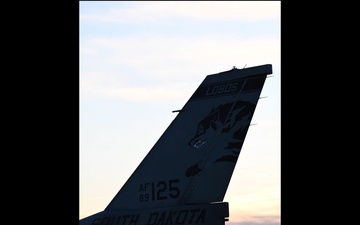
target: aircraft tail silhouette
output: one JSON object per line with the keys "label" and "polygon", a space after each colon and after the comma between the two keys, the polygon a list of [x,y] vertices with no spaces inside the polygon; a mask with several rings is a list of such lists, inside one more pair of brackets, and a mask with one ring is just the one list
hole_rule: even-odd
{"label": "aircraft tail silhouette", "polygon": [[267,75],[272,73],[272,65],[268,64],[259,66],[241,69],[235,69],[207,76],[183,107],[175,118],[137,168],[109,204],[102,212],[80,220],[80,225],[119,225],[192,224],[223,225],[229,216],[228,209],[228,203],[222,202],[224,197],[244,141]]}

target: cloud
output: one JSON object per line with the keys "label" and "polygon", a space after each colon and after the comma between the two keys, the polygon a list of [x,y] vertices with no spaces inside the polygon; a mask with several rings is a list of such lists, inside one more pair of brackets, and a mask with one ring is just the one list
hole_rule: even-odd
{"label": "cloud", "polygon": [[225,197],[224,201],[229,202],[230,217],[231,221],[241,222],[242,224],[246,222],[247,223],[266,224],[270,222],[275,223],[279,222],[280,208],[280,189],[278,185],[273,185],[266,187],[261,188],[257,187],[253,187],[251,190],[246,191],[242,190],[242,194],[239,195],[239,190],[235,190],[232,188],[228,191]]}
{"label": "cloud", "polygon": [[248,218],[245,220],[240,221],[242,222],[237,221],[233,223],[230,216],[230,221],[226,224],[229,225],[280,225],[280,220],[279,216],[263,216],[261,217],[256,217]]}
{"label": "cloud", "polygon": [[[81,45],[81,55],[91,60],[91,64],[96,64],[104,63],[108,65],[124,65],[134,67],[147,71],[156,68],[157,71],[156,76],[166,77],[169,73],[163,69],[171,70],[171,68],[194,65],[207,64],[207,65],[216,64],[221,64],[226,62],[243,64],[228,65],[230,70],[232,66],[257,65],[265,63],[279,64],[280,58],[280,43],[278,39],[265,38],[261,37],[254,37],[251,39],[242,39],[238,37],[225,34],[223,35],[220,34],[206,37],[171,37],[167,38],[159,37],[135,37],[113,38],[95,38],[84,41]],[[234,62],[234,58],[239,61]],[[184,71],[178,71],[179,74]]]}
{"label": "cloud", "polygon": [[206,1],[195,1],[191,2],[187,1],[173,1],[169,2],[159,1],[151,1],[147,2],[133,2],[132,4],[126,3],[111,4],[110,7],[95,10],[91,13],[81,13],[80,16],[81,21],[115,22],[116,23],[142,23],[157,22],[166,23],[172,20],[180,19],[187,19],[201,21],[240,21],[244,22],[253,21],[263,21],[278,18],[280,13],[280,1]]}
{"label": "cloud", "polygon": [[97,91],[106,96],[111,97],[118,98],[129,101],[145,101],[149,102],[160,101],[169,101],[180,100],[184,98],[184,94],[182,93],[181,89],[173,90],[175,89],[170,87],[164,88],[159,87],[155,88],[143,87],[131,87],[129,88],[106,88],[100,89]]}
{"label": "cloud", "polygon": [[[172,37],[168,38],[158,37],[150,38],[146,37],[92,38],[82,42],[80,48],[82,90],[112,97],[118,97],[129,100],[137,100],[146,101],[153,99],[164,100],[177,99],[184,94],[182,89],[190,90],[197,87],[193,86],[186,86],[188,82],[200,83],[206,75],[228,70],[235,66],[242,68],[246,63],[247,67],[270,63],[274,65],[280,64],[280,42],[275,39],[256,37],[252,39],[240,39],[235,36],[217,34],[206,38],[196,37]],[[132,79],[137,86],[129,86]],[[154,88],[154,84],[160,86],[166,88]],[[176,83],[184,86],[170,86]],[[139,87],[139,81],[143,82],[143,86]],[[150,84],[152,88],[147,87]]]}
{"label": "cloud", "polygon": [[141,74],[135,76],[130,74],[125,75],[117,73],[116,71],[85,71],[81,72],[80,77],[81,84],[80,89],[81,99],[98,98],[103,98],[118,99],[127,101],[142,102],[160,102],[177,101],[184,102],[184,96],[190,96],[195,88],[194,84],[185,81],[179,82],[155,82]]}
{"label": "cloud", "polygon": [[[158,1],[140,2],[133,2],[80,2],[80,9],[81,25],[85,24],[81,30],[80,53],[80,73],[82,96],[89,94],[133,100],[147,101],[151,98],[166,101],[172,99],[178,99],[183,88],[191,90],[198,86],[189,85],[193,83],[199,84],[206,75],[228,70],[235,66],[239,68],[255,66],[270,63],[274,66],[280,65],[280,47],[279,34],[274,29],[260,28],[251,24],[244,24],[234,30],[226,25],[227,29],[222,30],[223,24],[215,24],[211,22],[230,22],[267,21],[275,18],[279,18],[280,2],[265,2],[199,1],[191,2],[187,1],[163,2]],[[156,22],[168,22],[171,26],[154,31],[143,24]],[[188,28],[194,21],[211,21],[195,27],[202,31],[194,35],[194,27]],[[137,23],[130,26],[119,25],[106,27],[106,22]],[[180,22],[181,32],[175,34],[171,28],[178,29],[172,22]],[[183,85],[178,87],[170,86],[174,83]],[[133,29],[138,32],[132,33]],[[142,93],[146,95],[141,98]]]}

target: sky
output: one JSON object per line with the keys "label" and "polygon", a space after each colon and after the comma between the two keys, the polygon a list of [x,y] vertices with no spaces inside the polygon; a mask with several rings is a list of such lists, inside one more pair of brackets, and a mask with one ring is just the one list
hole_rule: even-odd
{"label": "sky", "polygon": [[253,117],[251,126],[248,132],[224,200],[229,203],[230,219],[227,225],[279,225],[281,221],[280,210],[280,151],[280,82],[281,78],[280,63],[280,1],[108,1],[80,1],[79,59],[80,97],[79,115],[80,129],[79,169],[80,180],[79,219],[104,210],[109,203],[176,116],[173,110],[181,109],[207,75],[230,70],[234,65],[238,68],[251,67],[266,64],[273,64],[273,73],[266,81]]}

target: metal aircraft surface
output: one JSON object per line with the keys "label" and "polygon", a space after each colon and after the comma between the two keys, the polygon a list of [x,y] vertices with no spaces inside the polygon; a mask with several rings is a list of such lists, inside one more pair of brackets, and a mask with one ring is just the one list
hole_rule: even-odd
{"label": "metal aircraft surface", "polygon": [[204,80],[186,103],[181,110],[176,110],[178,114],[143,160],[116,195],[104,210],[79,221],[79,225],[200,225],[223,225],[228,221],[229,213],[228,203],[223,200],[239,155],[265,81],[268,74],[272,74],[272,64],[267,64],[258,66],[241,69],[234,68],[228,71],[206,76]]}

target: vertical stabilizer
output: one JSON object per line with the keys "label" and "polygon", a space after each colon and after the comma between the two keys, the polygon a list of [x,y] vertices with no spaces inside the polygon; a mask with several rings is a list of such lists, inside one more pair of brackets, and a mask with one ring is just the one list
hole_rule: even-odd
{"label": "vertical stabilizer", "polygon": [[234,69],[216,74],[208,75],[179,112],[176,117],[117,194],[110,203],[105,210],[136,210],[166,207],[175,207],[190,204],[202,204],[222,201],[225,194],[252,118],[267,75],[272,73],[272,68],[270,64],[241,69]]}

